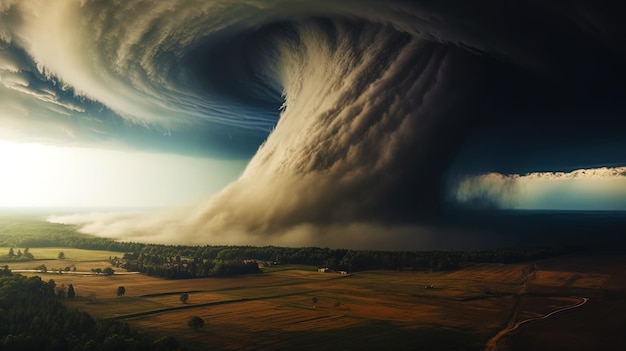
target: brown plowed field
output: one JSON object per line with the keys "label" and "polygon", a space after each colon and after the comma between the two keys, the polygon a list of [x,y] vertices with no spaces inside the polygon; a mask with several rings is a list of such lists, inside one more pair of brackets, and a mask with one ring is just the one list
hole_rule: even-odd
{"label": "brown plowed field", "polygon": [[[52,278],[59,284],[73,284],[78,297],[65,303],[70,307],[86,311],[97,317],[126,319],[132,325],[158,337],[172,335],[191,350],[280,350],[287,349],[310,350],[386,349],[391,350],[482,350],[488,340],[511,323],[538,318],[588,297],[590,302],[581,307],[528,323],[505,335],[497,344],[497,350],[554,349],[581,349],[594,343],[597,337],[603,338],[598,345],[624,345],[622,316],[626,314],[626,260],[623,256],[595,258],[591,255],[572,255],[523,264],[477,264],[452,272],[416,272],[370,271],[347,275],[316,272],[314,267],[286,267],[270,269],[263,274],[239,277],[184,280],[167,280],[141,275],[88,276],[42,275],[44,280]],[[195,314],[206,322],[204,329],[195,332],[187,325],[187,320]],[[125,286],[126,296],[116,297],[117,286]],[[183,305],[179,299],[182,292],[189,293],[188,303]]]}
{"label": "brown plowed field", "polygon": [[624,332],[624,315],[626,315],[626,255],[615,253],[600,253],[596,254],[582,254],[563,256],[537,262],[537,278],[529,281],[528,292],[534,295],[521,297],[516,321],[539,317],[559,308],[573,305],[583,297],[589,298],[588,303],[578,308],[554,315],[549,318],[528,323],[502,339],[498,349],[502,351],[542,350],[626,350],[626,336]]}

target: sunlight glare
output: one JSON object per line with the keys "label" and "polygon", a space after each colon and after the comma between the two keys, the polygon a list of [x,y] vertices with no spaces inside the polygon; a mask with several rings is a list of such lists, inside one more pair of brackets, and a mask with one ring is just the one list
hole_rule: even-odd
{"label": "sunlight glare", "polygon": [[245,166],[244,162],[224,161],[165,154],[157,154],[81,148],[59,147],[36,144],[22,144],[0,141],[0,207],[56,207],[60,206],[93,207],[121,206],[128,207],[158,207],[182,203],[215,193],[239,175]]}

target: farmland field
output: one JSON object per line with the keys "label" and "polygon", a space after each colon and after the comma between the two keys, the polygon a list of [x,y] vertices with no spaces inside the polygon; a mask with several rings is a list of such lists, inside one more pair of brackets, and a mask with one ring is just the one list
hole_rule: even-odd
{"label": "farmland field", "polygon": [[[537,279],[530,282],[527,288],[531,295],[522,297],[519,320],[529,317],[534,317],[556,306],[571,305],[576,296],[589,297],[589,302],[577,309],[565,312],[537,322],[530,323],[503,339],[499,350],[513,351],[524,350],[626,350],[626,338],[623,332],[623,317],[626,313],[626,255],[613,253],[572,255],[544,260],[538,264]],[[549,297],[537,296],[542,294],[561,296]]]}
{"label": "farmland field", "polygon": [[[57,284],[73,284],[78,298],[65,302],[69,308],[87,311],[95,317],[125,319],[133,326],[156,336],[172,335],[192,350],[218,349],[227,350],[273,350],[286,349],[319,350],[360,349],[482,350],[489,339],[510,325],[528,319],[539,319],[553,311],[579,303],[582,297],[589,297],[589,303],[546,319],[534,321],[504,335],[498,343],[498,350],[518,350],[528,335],[551,345],[551,336],[572,335],[571,328],[589,328],[585,324],[599,318],[619,319],[610,308],[615,305],[615,314],[626,307],[622,298],[626,289],[623,256],[598,261],[592,256],[569,255],[525,264],[475,264],[460,270],[443,272],[429,272],[366,271],[347,275],[317,272],[313,266],[274,266],[261,274],[236,277],[181,280],[167,280],[143,275],[79,276],[48,274],[43,279],[53,278]],[[106,267],[109,252],[94,252],[93,260],[89,260],[89,251],[64,249],[68,259],[74,257],[77,265]],[[197,332],[187,326],[187,320],[194,315],[203,318],[207,325]],[[618,333],[608,336],[604,333],[604,346],[622,342]],[[58,252],[58,247],[39,252],[43,258]],[[118,286],[125,286],[126,296],[117,297]],[[179,300],[182,293],[189,293],[188,303],[184,304]],[[570,349],[577,349],[568,344],[557,344]]]}
{"label": "farmland field", "polygon": [[[37,247],[28,249],[35,258],[35,260],[23,261],[0,260],[0,265],[8,265],[11,270],[24,270],[33,269],[38,266],[45,265],[50,270],[64,269],[67,267],[75,267],[76,271],[89,271],[94,268],[101,268],[109,267],[108,258],[117,256],[120,257],[124,254],[120,252],[97,250],[87,250],[64,247],[46,247],[42,248]],[[4,254],[9,252],[10,247],[0,247],[0,253]],[[58,259],[60,251],[64,253],[65,259]],[[19,249],[15,247],[15,252]]]}
{"label": "farmland field", "polygon": [[[30,253],[38,260],[47,259],[57,259],[60,252],[63,252],[66,260],[85,261],[101,261],[106,260],[110,257],[119,256],[123,256],[123,252],[108,251],[100,250],[87,250],[64,247],[35,247],[29,249]],[[8,247],[0,247],[0,253],[7,253],[10,248]],[[19,248],[15,248],[16,251]]]}

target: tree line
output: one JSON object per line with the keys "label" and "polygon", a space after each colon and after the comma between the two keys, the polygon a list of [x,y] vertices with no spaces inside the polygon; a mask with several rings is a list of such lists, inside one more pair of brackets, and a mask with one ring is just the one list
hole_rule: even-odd
{"label": "tree line", "polygon": [[126,322],[115,320],[93,319],[89,314],[75,310],[69,310],[60,302],[60,298],[68,298],[74,294],[73,289],[60,289],[53,281],[45,282],[38,276],[28,277],[12,273],[6,266],[0,270],[0,350],[26,350],[75,351],[91,350],[104,351],[172,351],[184,350],[174,338],[168,336],[155,340],[144,334],[131,329]]}
{"label": "tree line", "polygon": [[260,272],[256,262],[264,264],[301,264],[325,267],[336,270],[357,271],[370,269],[417,270],[454,270],[473,263],[512,263],[549,257],[572,251],[573,247],[520,247],[466,251],[391,251],[334,249],[314,247],[304,247],[300,248],[269,246],[264,247],[212,245],[199,246],[151,244],[132,242],[119,242],[112,239],[79,233],[75,226],[31,220],[0,218],[0,246],[19,247],[71,247],[92,250],[106,250],[124,253],[122,257],[111,258],[112,265],[147,274],[171,279],[236,275]]}
{"label": "tree line", "polygon": [[565,253],[568,249],[561,247],[539,247],[496,249],[469,251],[387,251],[336,249],[313,247],[294,248],[270,246],[261,247],[245,246],[196,246],[143,244],[138,251],[125,253],[121,258],[115,257],[110,260],[113,265],[129,270],[172,279],[204,277],[227,276],[260,272],[258,265],[299,264],[327,267],[334,270],[357,271],[375,269],[414,270],[430,270],[434,271],[458,269],[473,263],[512,263],[545,258]]}
{"label": "tree line", "polygon": [[26,247],[22,253],[22,250],[18,248],[16,252],[15,247],[10,247],[8,252],[6,255],[0,256],[1,259],[15,261],[23,261],[34,260],[35,258],[31,252],[30,254],[30,248]]}
{"label": "tree line", "polygon": [[148,275],[161,277],[168,279],[182,279],[208,277],[225,277],[246,274],[261,273],[258,264],[255,260],[250,260],[234,259],[230,260],[208,259],[200,257],[185,258],[180,255],[170,256],[167,251],[161,252],[154,252],[146,255],[143,252],[125,253],[121,259],[116,257],[110,260],[112,265],[123,268],[127,270],[140,272]]}
{"label": "tree line", "polygon": [[110,238],[103,238],[78,232],[78,226],[58,223],[52,223],[36,219],[17,217],[10,217],[0,216],[0,246],[5,247],[28,247],[32,248],[39,247],[70,247],[95,250],[126,251],[134,251],[132,243],[125,243],[121,244]]}

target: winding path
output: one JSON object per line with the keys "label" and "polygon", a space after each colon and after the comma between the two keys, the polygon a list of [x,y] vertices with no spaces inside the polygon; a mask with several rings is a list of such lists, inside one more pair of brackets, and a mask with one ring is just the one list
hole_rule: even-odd
{"label": "winding path", "polygon": [[562,312],[580,307],[587,303],[589,299],[585,297],[580,297],[581,301],[573,305],[561,308],[551,312],[541,317],[532,318],[526,319],[509,326],[502,330],[488,341],[486,345],[485,351],[497,351],[497,342],[505,335],[515,330],[522,325],[529,322],[545,319]]}

